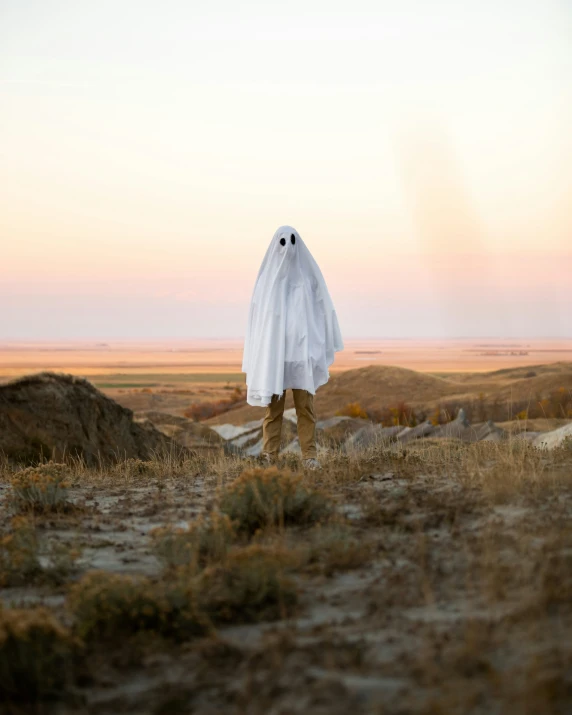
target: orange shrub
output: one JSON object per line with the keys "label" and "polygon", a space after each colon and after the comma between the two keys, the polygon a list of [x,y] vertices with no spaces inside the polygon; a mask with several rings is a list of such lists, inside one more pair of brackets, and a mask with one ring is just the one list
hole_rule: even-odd
{"label": "orange shrub", "polygon": [[346,416],[354,418],[360,418],[367,419],[368,415],[364,408],[360,404],[359,402],[352,402],[354,403],[349,403],[343,408],[337,411],[336,414],[338,416]]}

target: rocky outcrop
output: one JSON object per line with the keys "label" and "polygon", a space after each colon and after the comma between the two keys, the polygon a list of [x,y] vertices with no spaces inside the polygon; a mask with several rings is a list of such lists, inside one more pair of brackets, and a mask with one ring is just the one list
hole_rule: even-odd
{"label": "rocky outcrop", "polygon": [[540,435],[531,443],[535,446],[541,449],[555,449],[558,447],[562,446],[565,440],[570,440],[572,445],[572,421],[571,423],[552,431]]}
{"label": "rocky outcrop", "polygon": [[[225,424],[221,425],[214,425],[210,428],[224,440],[225,452],[233,454],[242,454],[246,456],[257,456],[261,453],[263,444],[262,435],[262,418],[242,425]],[[284,414],[282,433],[281,448],[284,449],[296,439],[297,432],[295,411],[287,410]]]}
{"label": "rocky outcrop", "polygon": [[127,458],[149,459],[155,453],[171,448],[172,442],[149,423],[140,425],[134,421],[132,411],[121,406],[98,390],[87,380],[69,375],[46,372],[23,377],[0,386],[0,452],[15,462],[30,463],[49,458],[61,461],[67,458],[83,458],[87,464],[110,463]]}
{"label": "rocky outcrop", "polygon": [[388,427],[384,427],[378,424],[371,423],[364,426],[348,438],[345,442],[345,449],[361,449],[378,445],[382,445],[396,440],[399,434],[403,432],[405,428],[401,425]]}
{"label": "rocky outcrop", "polygon": [[495,442],[499,442],[508,439],[509,435],[506,431],[499,427],[489,420],[489,421],[482,423],[468,426],[461,436],[461,440],[468,442],[490,441]]}
{"label": "rocky outcrop", "polygon": [[[471,424],[467,418],[464,410],[460,409],[455,419],[443,425],[435,425],[427,421],[413,427],[402,426],[386,427],[362,419],[338,416],[316,422],[318,450],[339,449],[343,451],[361,450],[379,445],[390,444],[406,445],[424,439],[436,440],[441,439],[459,440],[466,443],[486,442],[501,442],[512,437],[509,432],[490,421]],[[225,450],[249,456],[258,456],[262,448],[262,420],[256,420],[239,426],[230,424],[218,425],[211,427],[224,440]],[[512,438],[531,441],[536,447],[553,448],[562,444],[567,437],[572,438],[572,423],[549,433],[525,432],[514,434]],[[287,410],[284,414],[282,449],[282,454],[300,454],[300,447],[296,434],[296,418],[294,410]]]}
{"label": "rocky outcrop", "polygon": [[462,439],[467,429],[470,428],[470,423],[465,414],[464,410],[460,409],[455,419],[436,428],[432,434],[432,438],[453,438]]}
{"label": "rocky outcrop", "polygon": [[467,418],[464,410],[461,407],[455,419],[445,424],[435,427],[431,430],[428,429],[424,436],[429,436],[433,439],[458,439],[464,442],[471,443],[483,441],[493,441],[498,442],[508,438],[508,433],[496,425],[491,420],[481,423],[471,424]]}
{"label": "rocky outcrop", "polygon": [[325,446],[334,448],[338,447],[354,435],[362,430],[371,424],[360,418],[351,418],[347,416],[335,416],[328,419],[318,421],[316,425],[317,433],[320,442]]}
{"label": "rocky outcrop", "polygon": [[397,437],[399,442],[402,444],[406,444],[415,440],[431,436],[435,432],[436,428],[430,421],[426,421],[412,428],[404,427]]}
{"label": "rocky outcrop", "polygon": [[225,443],[224,439],[214,430],[202,423],[194,421],[184,417],[156,411],[137,412],[135,419],[139,425],[144,426],[149,423],[161,433],[183,447],[198,453],[211,453],[221,450]]}

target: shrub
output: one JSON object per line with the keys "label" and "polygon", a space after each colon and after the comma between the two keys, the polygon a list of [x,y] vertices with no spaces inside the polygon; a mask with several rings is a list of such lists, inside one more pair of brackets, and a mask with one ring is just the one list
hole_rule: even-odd
{"label": "shrub", "polygon": [[228,516],[214,512],[209,518],[202,517],[185,529],[162,528],[156,529],[151,533],[155,553],[167,568],[188,567],[193,569],[221,561],[225,556],[234,537],[234,528]]}
{"label": "shrub", "polygon": [[430,417],[430,421],[434,426],[438,426],[441,422],[442,418],[441,409],[440,407],[436,407]]}
{"label": "shrub", "polygon": [[391,416],[391,426],[395,426],[400,425],[413,427],[417,425],[418,423],[416,415],[412,408],[406,403],[403,401],[399,401],[396,405],[389,408]]}
{"label": "shrub", "polygon": [[110,640],[131,636],[143,631],[180,640],[193,635],[204,634],[207,630],[206,622],[198,613],[194,595],[188,583],[178,582],[174,584],[167,583],[153,584],[149,579],[101,572],[91,572],[69,590],[68,605],[75,618],[75,627],[79,636],[89,641],[98,640]]}
{"label": "shrub", "polygon": [[156,462],[150,461],[146,461],[136,458],[129,458],[113,465],[112,472],[117,475],[126,478],[131,479],[135,477],[147,477],[156,476]]}
{"label": "shrub", "polygon": [[560,446],[560,449],[564,451],[568,451],[572,452],[572,436],[567,436],[563,441]]}
{"label": "shrub", "polygon": [[48,581],[52,583],[62,583],[65,579],[75,568],[75,563],[80,553],[77,549],[53,540],[40,541],[34,527],[26,517],[19,516],[12,519],[10,529],[0,537],[0,586],[15,586],[28,584],[40,581]]}
{"label": "shrub", "polygon": [[220,508],[237,526],[238,530],[251,534],[261,528],[299,524],[309,524],[317,522],[331,513],[331,504],[328,498],[319,491],[307,488],[301,484],[302,477],[294,475],[290,472],[271,467],[267,469],[256,468],[244,471],[235,481],[222,492],[220,500]]}
{"label": "shrub", "polygon": [[359,402],[355,402],[349,403],[347,405],[336,412],[336,416],[346,416],[354,418],[361,418],[366,419],[368,418],[368,414],[365,409],[361,406]]}
{"label": "shrub", "polygon": [[57,698],[70,679],[71,675],[73,653],[75,645],[68,631],[45,609],[0,609],[0,701],[8,702],[21,701],[30,702]]}
{"label": "shrub", "polygon": [[223,564],[208,568],[202,574],[198,582],[199,596],[202,609],[216,622],[251,622],[285,617],[291,613],[297,601],[297,595],[293,583],[282,574],[288,559],[287,552],[264,546],[253,545],[230,553]]}
{"label": "shrub", "polygon": [[12,520],[11,531],[3,535],[0,539],[0,586],[11,586],[23,584],[29,581],[41,572],[41,567],[38,555],[39,545],[35,530],[25,517],[17,517]]}
{"label": "shrub", "polygon": [[71,505],[68,499],[68,485],[67,479],[70,471],[68,465],[55,463],[47,463],[35,467],[31,467],[18,471],[11,480],[11,490],[9,496],[9,500],[16,510],[23,511],[28,510],[41,513],[56,511],[63,511],[69,509]]}

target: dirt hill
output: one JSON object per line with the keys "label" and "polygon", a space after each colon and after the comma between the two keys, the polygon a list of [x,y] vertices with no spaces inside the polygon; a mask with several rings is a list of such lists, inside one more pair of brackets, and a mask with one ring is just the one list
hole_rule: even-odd
{"label": "dirt hill", "polygon": [[489,372],[471,373],[445,373],[440,376],[464,386],[471,391],[494,388],[500,390],[504,390],[508,395],[511,391],[519,396],[528,394],[531,390],[548,391],[564,386],[572,387],[572,362],[559,362],[555,363],[503,369]]}
{"label": "dirt hill", "polygon": [[462,389],[460,385],[454,381],[404,368],[389,366],[368,366],[360,369],[347,371],[334,376],[319,391],[319,409],[325,413],[329,414],[349,403],[357,402],[366,409],[377,407],[380,403],[393,404],[402,401],[425,403],[459,393]]}
{"label": "dirt hill", "polygon": [[[489,419],[509,419],[528,404],[535,405],[539,399],[546,398],[560,390],[572,400],[572,362],[561,362],[552,364],[501,370],[485,373],[428,374],[394,366],[369,366],[336,374],[318,391],[315,401],[317,415],[321,420],[330,417],[350,403],[357,403],[367,411],[378,410],[404,402],[414,408],[429,412],[444,404],[465,406],[477,403],[483,415],[472,415],[473,421]],[[260,418],[264,414],[264,409],[247,406],[237,408],[207,421],[207,425],[228,423],[239,424]],[[291,395],[287,394],[286,409],[293,406]],[[497,413],[488,414],[494,408]]]}
{"label": "dirt hill", "polygon": [[46,372],[25,377],[0,386],[0,451],[10,459],[21,462],[34,462],[42,458],[61,460],[68,456],[81,456],[88,464],[107,463],[126,458],[149,458],[153,453],[171,445],[169,440],[149,424],[141,425],[134,422],[132,412],[106,396],[86,380],[67,375]]}

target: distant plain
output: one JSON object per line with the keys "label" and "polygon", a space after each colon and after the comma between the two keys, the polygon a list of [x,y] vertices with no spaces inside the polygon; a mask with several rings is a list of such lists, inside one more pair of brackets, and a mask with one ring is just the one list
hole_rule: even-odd
{"label": "distant plain", "polygon": [[[127,341],[95,339],[89,341],[47,342],[37,341],[0,341],[0,383],[23,375],[46,370],[74,374],[88,379],[109,396],[136,412],[151,410],[183,415],[191,404],[229,399],[231,389],[244,386],[246,376],[241,372],[242,340],[199,340]],[[435,403],[450,393],[471,395],[471,399],[482,390],[491,397],[507,390],[505,376],[512,391],[513,377],[500,375],[500,382],[493,376],[484,384],[479,375],[496,371],[559,363],[572,363],[572,339],[430,339],[353,339],[345,341],[345,350],[338,354],[331,370],[332,376],[370,366],[395,366],[445,379],[455,385],[423,395],[418,394],[417,383],[408,373],[385,373],[382,382],[372,374],[357,374],[343,397],[333,383],[318,394],[317,408],[322,417],[333,413],[349,400],[367,402],[393,398],[415,403],[421,401]],[[237,406],[231,417],[237,423],[258,418],[258,410]],[[537,385],[543,389],[563,387],[570,389],[568,369],[565,374],[554,375],[554,385]]]}
{"label": "distant plain", "polygon": [[[242,340],[197,340],[127,341],[94,339],[90,341],[49,342],[45,341],[0,341],[0,380],[40,370],[51,370],[100,379],[106,375],[106,382],[179,382],[215,379],[206,375],[215,375],[222,380],[241,376]],[[353,339],[345,341],[345,350],[337,354],[332,370],[337,371],[372,365],[395,365],[423,372],[472,372],[572,360],[572,339],[531,339],[466,338],[462,339]]]}

